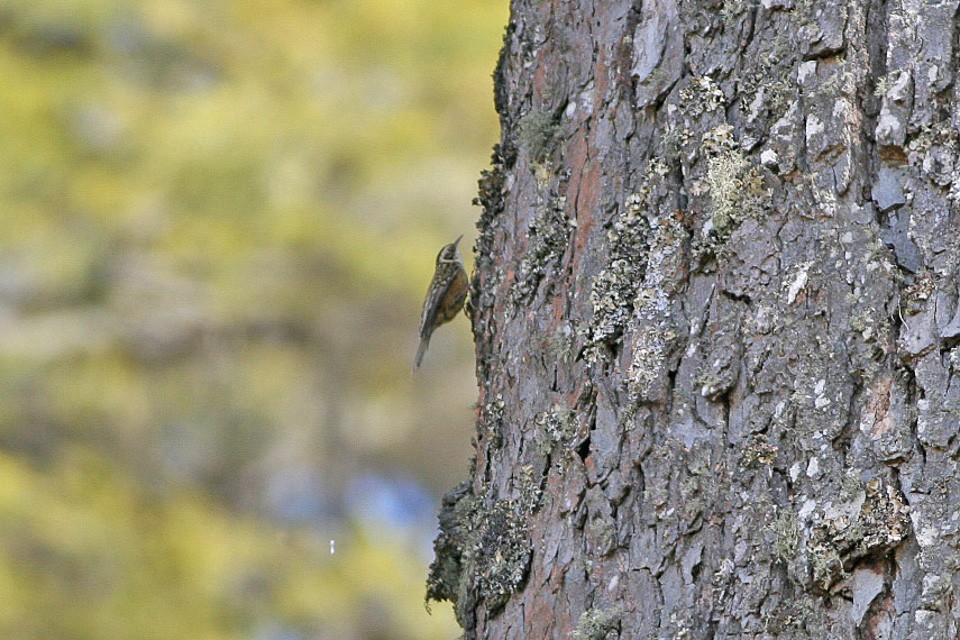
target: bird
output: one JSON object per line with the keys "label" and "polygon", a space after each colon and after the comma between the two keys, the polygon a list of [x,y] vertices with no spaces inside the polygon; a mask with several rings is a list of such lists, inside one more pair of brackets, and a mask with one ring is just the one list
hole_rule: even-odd
{"label": "bird", "polygon": [[458,245],[463,236],[461,235],[455,241],[444,246],[437,255],[435,271],[424,300],[419,330],[419,344],[413,370],[419,369],[433,332],[437,327],[455,318],[463,307],[468,289],[468,279],[463,260]]}

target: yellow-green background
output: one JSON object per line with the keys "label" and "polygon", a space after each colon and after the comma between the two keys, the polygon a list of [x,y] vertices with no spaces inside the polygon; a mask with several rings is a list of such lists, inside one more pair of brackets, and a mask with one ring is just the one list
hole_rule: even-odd
{"label": "yellow-green background", "polygon": [[458,635],[447,604],[423,610],[423,588],[439,495],[467,473],[474,387],[469,327],[464,317],[438,332],[420,375],[410,374],[420,304],[439,246],[464,232],[472,245],[475,182],[497,136],[490,78],[508,8],[499,0],[0,0],[0,639],[185,639],[318,640],[454,638]]}

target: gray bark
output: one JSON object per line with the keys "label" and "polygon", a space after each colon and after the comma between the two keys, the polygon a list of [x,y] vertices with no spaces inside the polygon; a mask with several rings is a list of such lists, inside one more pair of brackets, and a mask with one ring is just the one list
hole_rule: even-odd
{"label": "gray bark", "polygon": [[495,83],[503,136],[480,188],[481,214],[471,301],[480,391],[475,461],[469,480],[446,496],[427,595],[453,601],[466,638],[960,638],[960,438],[960,289],[958,88],[958,2],[882,1],[603,1],[515,0]]}

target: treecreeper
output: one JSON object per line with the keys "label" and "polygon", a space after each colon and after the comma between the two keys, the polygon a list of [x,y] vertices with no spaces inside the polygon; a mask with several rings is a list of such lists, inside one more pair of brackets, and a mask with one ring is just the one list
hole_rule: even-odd
{"label": "treecreeper", "polygon": [[428,347],[433,331],[439,326],[452,320],[463,308],[468,289],[468,277],[458,245],[463,236],[461,235],[455,241],[444,246],[437,255],[435,271],[424,300],[419,330],[420,339],[413,369],[419,369],[423,357]]}

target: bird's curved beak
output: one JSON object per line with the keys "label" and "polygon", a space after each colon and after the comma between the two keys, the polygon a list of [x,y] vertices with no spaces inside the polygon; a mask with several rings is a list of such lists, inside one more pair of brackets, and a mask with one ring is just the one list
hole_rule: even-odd
{"label": "bird's curved beak", "polygon": [[456,247],[460,241],[463,238],[463,234],[461,234],[453,243]]}

